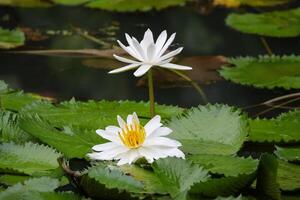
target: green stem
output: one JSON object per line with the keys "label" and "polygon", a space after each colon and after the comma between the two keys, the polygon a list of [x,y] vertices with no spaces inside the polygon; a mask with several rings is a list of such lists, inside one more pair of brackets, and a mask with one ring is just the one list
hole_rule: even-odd
{"label": "green stem", "polygon": [[267,52],[270,56],[273,55],[272,49],[270,47],[267,41],[264,37],[260,37],[262,43]]}
{"label": "green stem", "polygon": [[155,116],[155,108],[154,97],[154,93],[153,78],[152,70],[151,68],[148,72],[148,85],[149,93],[150,109],[150,116],[153,117]]}
{"label": "green stem", "polygon": [[168,69],[172,72],[176,74],[184,79],[190,83],[200,95],[204,103],[207,104],[208,102],[207,96],[205,94],[199,85],[186,75],[176,70],[170,69]]}

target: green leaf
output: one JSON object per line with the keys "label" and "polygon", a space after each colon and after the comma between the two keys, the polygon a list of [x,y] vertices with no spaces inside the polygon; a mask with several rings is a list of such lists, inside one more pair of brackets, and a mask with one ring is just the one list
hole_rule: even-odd
{"label": "green leaf", "polygon": [[252,14],[248,13],[244,14],[231,14],[227,17],[226,22],[227,25],[235,29],[244,33],[256,34],[264,36],[279,37],[295,37],[300,35],[300,28],[299,24],[300,20],[300,8],[296,8],[298,9],[293,9],[285,11],[278,11],[270,12],[259,14]]}
{"label": "green leaf", "polygon": [[243,174],[250,174],[254,173],[257,169],[258,163],[258,161],[250,158],[234,157],[230,156],[218,155],[192,155],[187,157],[187,159],[192,161],[192,162],[200,165],[212,173],[217,174],[228,176],[237,176]]}
{"label": "green leaf", "polygon": [[268,199],[279,200],[281,199],[280,194],[279,186],[277,182],[277,177],[278,163],[276,158],[272,155],[268,154],[265,154],[261,157],[258,170],[257,179],[256,189],[261,196],[262,199]]}
{"label": "green leaf", "polygon": [[188,156],[188,160],[190,160],[194,163],[199,164],[213,174],[218,176],[217,177],[213,177],[202,183],[196,184],[192,187],[191,192],[192,195],[199,195],[211,197],[223,196],[234,195],[241,191],[244,188],[248,187],[252,183],[256,176],[258,161],[250,158],[245,158],[235,157],[220,155],[192,155]]}
{"label": "green leaf", "polygon": [[9,90],[8,83],[7,85],[4,81],[0,80],[0,94],[8,92]]}
{"label": "green leaf", "polygon": [[119,170],[123,172],[125,174],[129,174],[136,180],[141,182],[144,186],[144,193],[155,194],[153,193],[160,194],[166,194],[167,192],[165,188],[165,185],[160,181],[159,177],[154,174],[153,171],[147,170],[143,168],[139,167],[135,165],[123,165],[119,167]]}
{"label": "green leaf", "polygon": [[285,113],[274,119],[257,119],[251,120],[249,121],[250,129],[249,139],[252,141],[257,142],[263,142],[282,143],[282,142],[286,143],[290,143],[299,142],[300,140],[299,130],[300,128],[299,111],[294,111],[286,113]]}
{"label": "green leaf", "polygon": [[28,93],[24,93],[21,91],[16,91],[14,92],[7,93],[3,94],[0,94],[0,104],[1,108],[8,109],[6,110],[18,111],[25,106],[30,104],[36,101],[39,101],[46,98],[34,94]]}
{"label": "green leaf", "polygon": [[30,176],[18,175],[13,175],[7,174],[5,175],[1,175],[0,178],[0,183],[5,185],[7,186],[11,186],[20,182],[23,182],[31,178]]}
{"label": "green leaf", "polygon": [[172,6],[183,5],[185,4],[186,0],[142,0],[144,1],[136,0],[113,0],[115,1],[107,0],[96,0],[87,4],[88,7],[93,8],[105,9],[106,10],[124,12],[130,12],[138,10],[143,11],[147,11],[154,8],[158,10]]}
{"label": "green leaf", "polygon": [[12,6],[19,7],[49,7],[51,4],[45,1],[41,0],[1,0],[0,3],[0,5]]}
{"label": "green leaf", "polygon": [[24,182],[23,184],[19,183],[10,187],[4,191],[0,193],[0,199],[6,200],[10,200],[23,199],[29,200],[31,198],[25,198],[32,193],[39,192],[51,192],[59,186],[59,182],[57,179],[53,179],[48,177],[43,177],[39,178],[36,178],[30,179]]}
{"label": "green leaf", "polygon": [[278,5],[285,4],[291,1],[292,0],[214,0],[213,3],[216,6],[224,6],[230,8],[234,8],[246,5],[246,6],[259,7],[267,7],[274,6]]}
{"label": "green leaf", "polygon": [[19,145],[12,143],[6,143],[0,144],[0,168],[5,169],[9,169],[24,173],[30,175],[50,174],[53,170],[59,167],[57,160],[60,155],[59,153],[49,147],[29,142],[23,145]]}
{"label": "green leaf", "polygon": [[293,164],[280,160],[278,160],[278,169],[277,176],[278,176],[277,180],[281,189],[285,191],[292,191],[299,190],[300,188],[300,181],[299,183],[300,177],[300,166],[295,164]]}
{"label": "green leaf", "polygon": [[258,58],[250,57],[231,58],[229,61],[230,65],[234,65],[234,67],[230,67],[224,66],[220,72],[221,76],[228,80],[232,81],[239,84],[245,85],[249,85],[260,88],[265,88],[272,89],[276,87],[287,89],[300,89],[300,56],[259,56]]}
{"label": "green leaf", "polygon": [[300,148],[299,146],[295,147],[281,147],[277,146],[276,149],[275,154],[280,158],[286,161],[300,162]]}
{"label": "green leaf", "polygon": [[93,0],[52,0],[54,3],[66,5],[73,6],[81,5],[92,1]]}
{"label": "green leaf", "polygon": [[229,106],[216,104],[216,105],[199,106],[198,108],[192,108],[183,116],[179,118],[173,118],[168,125],[174,132],[169,136],[180,141],[183,145],[183,152],[195,154],[218,154],[227,155],[236,153],[241,147],[248,133],[247,126],[247,121],[245,117],[241,112],[241,111]]}
{"label": "green leaf", "polygon": [[248,200],[248,198],[246,197],[242,197],[244,196],[240,195],[237,197],[232,196],[226,197],[218,197],[214,200]]}
{"label": "green leaf", "polygon": [[235,195],[240,193],[242,189],[249,187],[256,177],[255,173],[251,174],[243,174],[236,176],[232,177],[232,176],[227,177],[215,178],[211,178],[209,179],[205,182],[198,183],[193,186],[190,191],[190,194],[193,196],[200,197],[198,196],[209,197],[214,198],[218,196],[226,196]]}
{"label": "green leaf", "polygon": [[96,198],[111,199],[127,199],[130,197],[130,193],[141,193],[144,189],[143,185],[140,181],[136,180],[132,177],[123,173],[118,169],[113,166],[101,164],[92,167],[88,169],[85,176],[82,177],[81,181],[81,185],[84,189],[86,193],[87,193],[92,197]]}
{"label": "green leaf", "polygon": [[25,39],[24,33],[22,31],[18,30],[10,30],[4,29],[0,27],[0,49],[10,49],[18,47],[24,45]]}
{"label": "green leaf", "polygon": [[197,165],[193,165],[189,162],[182,159],[176,158],[167,158],[163,159],[158,159],[153,165],[153,169],[155,174],[157,175],[160,180],[164,185],[166,190],[168,191],[172,198],[177,199],[186,199],[187,193],[194,184],[197,183],[206,181],[209,177],[208,172],[201,167]]}
{"label": "green leaf", "polygon": [[0,109],[0,141],[3,142],[8,142],[12,141],[16,143],[23,143],[25,142],[35,140],[31,136],[19,128],[17,120],[18,118],[17,114],[14,113],[9,111],[1,111]]}
{"label": "green leaf", "polygon": [[59,130],[50,125],[48,122],[42,119],[38,116],[23,115],[19,121],[20,127],[28,133],[37,138],[43,142],[55,148],[64,154],[67,158],[84,158],[94,145],[104,143],[102,142],[106,141],[99,136],[93,131],[84,130],[75,128],[67,127],[62,131]]}
{"label": "green leaf", "polygon": [[[83,102],[78,102],[74,100],[70,100],[72,101],[62,103],[57,106],[52,105],[50,102],[35,103],[28,106],[20,112],[27,113],[36,113],[48,121],[54,126],[59,127],[70,126],[70,125],[87,129],[95,130],[100,128],[104,128],[109,125],[117,125],[117,115],[119,115],[126,119],[127,115],[136,112],[141,119],[142,122],[146,122],[147,120],[142,118],[150,118],[149,109],[149,103],[139,102],[140,103],[129,101],[101,101],[97,102],[93,101]],[[172,116],[176,116],[182,113],[183,109],[178,107],[173,106],[157,105],[156,107],[157,113],[163,118],[171,118]]]}

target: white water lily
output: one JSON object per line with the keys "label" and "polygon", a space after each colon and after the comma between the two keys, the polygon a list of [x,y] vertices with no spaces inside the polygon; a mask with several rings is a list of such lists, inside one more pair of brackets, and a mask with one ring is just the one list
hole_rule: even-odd
{"label": "white water lily", "polygon": [[135,77],[139,77],[143,75],[150,69],[154,66],[158,66],[164,68],[179,70],[190,70],[193,68],[186,66],[179,65],[170,63],[174,56],[180,53],[184,49],[181,47],[175,50],[165,54],[166,51],[171,44],[175,38],[175,34],[174,32],[167,41],[167,34],[166,30],[162,31],[155,43],[154,41],[152,31],[149,29],[145,32],[143,40],[139,43],[137,39],[126,34],[125,35],[129,46],[126,46],[118,40],[119,45],[131,56],[137,60],[133,60],[119,56],[114,54],[114,57],[118,60],[125,63],[130,64],[128,65],[111,71],[108,73],[117,73],[122,72],[133,69],[138,68],[134,73]]}
{"label": "white water lily", "polygon": [[102,137],[110,141],[106,143],[93,146],[92,148],[94,152],[87,155],[92,159],[97,160],[119,160],[117,164],[119,165],[130,164],[141,158],[145,158],[150,163],[159,158],[174,157],[185,158],[184,153],[177,148],[181,146],[181,143],[175,140],[165,137],[173,131],[170,128],[162,126],[161,118],[158,114],[154,117],[143,127],[140,123],[137,115],[134,112],[132,115],[128,115],[127,120],[127,124],[120,116],[116,116],[120,127],[114,126],[109,126],[104,129],[106,130],[99,129],[95,132]]}

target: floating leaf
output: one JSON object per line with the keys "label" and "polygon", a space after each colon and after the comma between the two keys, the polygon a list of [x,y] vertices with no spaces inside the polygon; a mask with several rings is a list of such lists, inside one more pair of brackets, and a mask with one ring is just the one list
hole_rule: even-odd
{"label": "floating leaf", "polygon": [[257,190],[261,196],[262,199],[267,199],[280,200],[280,193],[279,186],[277,182],[277,173],[278,163],[276,158],[272,155],[268,154],[263,154],[260,161],[258,170],[256,188]]}
{"label": "floating leaf", "polygon": [[10,49],[18,47],[23,45],[25,41],[25,38],[24,33],[18,30],[7,30],[0,27],[0,49]]}
{"label": "floating leaf", "polygon": [[259,14],[252,14],[248,13],[244,14],[231,14],[227,17],[226,22],[227,25],[239,31],[246,33],[256,34],[265,36],[278,37],[295,37],[300,35],[300,29],[299,25],[300,19],[300,8],[296,8],[298,9],[293,9],[285,11],[278,11],[270,12]]}
{"label": "floating leaf", "polygon": [[153,165],[154,173],[158,176],[160,180],[164,185],[165,188],[170,194],[173,199],[186,199],[187,193],[192,186],[196,183],[202,182],[206,181],[209,177],[208,172],[198,165],[194,165],[189,162],[182,159],[174,158],[167,158],[163,159],[156,160]]}
{"label": "floating leaf", "polygon": [[49,7],[51,4],[46,1],[40,0],[1,0],[0,3],[0,5],[14,6],[19,7]]}
{"label": "floating leaf", "polygon": [[250,158],[234,157],[230,156],[218,155],[190,155],[192,156],[188,156],[188,160],[190,160],[194,163],[198,164],[202,166],[206,169],[210,171],[211,173],[228,176],[237,176],[243,174],[251,174],[255,172],[257,168],[258,164],[258,161]]}
{"label": "floating leaf", "polygon": [[177,118],[173,118],[168,125],[174,132],[169,136],[180,141],[183,145],[183,150],[188,153],[197,154],[218,154],[227,155],[236,153],[241,147],[248,133],[247,126],[247,122],[245,117],[240,110],[224,105],[216,105],[199,106],[198,108],[191,108],[183,117]]}
{"label": "floating leaf", "polygon": [[24,182],[23,184],[19,183],[10,187],[4,191],[0,193],[0,199],[23,199],[28,200],[31,198],[27,198],[25,197],[29,195],[36,192],[40,193],[47,192],[51,192],[59,186],[59,181],[56,179],[51,178],[47,177],[43,177],[39,178],[36,178],[30,179]]}
{"label": "floating leaf", "polygon": [[300,141],[299,128],[300,130],[300,122],[297,118],[293,118],[293,120],[288,120],[297,115],[298,115],[298,111],[292,111],[294,112],[285,113],[281,115],[275,119],[257,119],[251,120],[249,121],[250,129],[249,140],[256,142],[272,142],[279,143],[283,142],[288,143],[292,143]]}
{"label": "floating leaf", "polygon": [[11,186],[18,183],[23,182],[31,178],[30,176],[18,175],[13,175],[7,174],[5,175],[1,175],[0,178],[0,183],[5,185],[7,186]]}
{"label": "floating leaf", "polygon": [[280,158],[287,161],[294,161],[299,162],[300,160],[300,147],[278,147],[277,145],[275,154]]}
{"label": "floating leaf", "polygon": [[81,180],[81,184],[85,191],[91,196],[95,198],[100,197],[106,199],[127,199],[130,197],[130,193],[141,193],[143,190],[143,184],[139,181],[135,180],[133,177],[124,174],[119,170],[115,168],[108,166],[103,165],[105,164],[99,164],[88,169],[85,176],[83,176]]}
{"label": "floating leaf", "polygon": [[255,177],[258,163],[258,161],[250,158],[243,158],[235,157],[220,155],[192,155],[188,156],[188,160],[190,160],[194,163],[199,164],[209,171],[211,173],[222,177],[213,177],[209,179],[205,182],[197,184],[192,187],[191,193],[194,194],[212,197],[216,197],[219,195],[226,196],[235,194],[252,183]]}
{"label": "floating leaf", "polygon": [[167,192],[165,188],[165,185],[160,181],[159,177],[154,174],[153,171],[147,170],[143,168],[139,167],[135,165],[122,165],[124,166],[120,166],[119,169],[121,171],[125,174],[129,174],[136,180],[141,182],[144,186],[144,191],[142,192],[151,194],[153,193],[160,194],[166,194]]}
{"label": "floating leaf", "polygon": [[233,177],[229,176],[230,177],[212,178],[211,178],[204,182],[198,183],[193,186],[190,191],[190,194],[193,196],[199,197],[199,195],[206,197],[209,197],[214,198],[218,196],[228,196],[237,194],[241,192],[241,190],[247,188],[254,180],[256,176],[256,174],[241,174],[241,175]]}
{"label": "floating leaf", "polygon": [[216,6],[224,6],[230,8],[234,8],[239,7],[243,5],[245,5],[255,7],[263,7],[274,6],[282,4],[285,4],[291,1],[292,0],[214,0],[213,3]]}
{"label": "floating leaf", "polygon": [[66,5],[70,5],[72,6],[77,5],[81,5],[89,2],[93,0],[52,0],[54,3]]}
{"label": "floating leaf", "polygon": [[285,191],[290,191],[299,190],[300,188],[300,181],[299,183],[300,177],[300,166],[295,164],[293,164],[283,161],[279,160],[278,163],[278,170],[277,174],[278,176],[277,180],[281,189]]}
{"label": "floating leaf", "polygon": [[18,111],[25,106],[34,102],[35,101],[46,99],[47,98],[41,97],[41,96],[29,93],[24,93],[21,91],[15,91],[17,92],[13,92],[2,94],[0,94],[0,104],[1,108],[2,108],[14,111]]}
{"label": "floating leaf", "polygon": [[8,92],[9,90],[8,83],[7,85],[4,81],[0,80],[0,94]]}
{"label": "floating leaf", "polygon": [[[117,115],[124,117],[131,113],[136,112],[141,118],[150,118],[149,109],[149,103],[128,101],[104,101],[95,102],[97,101],[81,102],[70,100],[72,101],[62,103],[56,106],[55,106],[48,102],[32,104],[21,111],[24,113],[36,113],[48,121],[53,125],[58,127],[62,127],[71,125],[93,130],[94,131],[100,128],[104,128],[109,125],[118,124],[116,119]],[[170,118],[179,115],[184,109],[174,106],[156,105],[157,113],[163,118]],[[141,121],[145,123],[145,119]]]}
{"label": "floating leaf", "polygon": [[8,142],[12,141],[16,143],[23,143],[28,141],[35,140],[31,136],[19,128],[17,120],[18,116],[14,113],[9,111],[1,111],[0,109],[0,141],[3,142]]}
{"label": "floating leaf", "polygon": [[27,132],[33,136],[39,139],[43,142],[55,148],[64,154],[67,158],[81,158],[85,157],[87,153],[91,151],[91,149],[94,145],[103,143],[105,141],[95,133],[95,130],[93,131],[84,130],[67,127],[66,126],[64,131],[57,130],[53,127],[46,121],[37,116],[24,115],[20,120],[20,127]]}
{"label": "floating leaf", "polygon": [[59,153],[49,147],[37,144],[29,143],[23,145],[19,145],[12,143],[4,143],[0,144],[0,169],[8,169],[16,171],[30,175],[36,175],[45,174],[49,175],[51,172],[59,167],[57,160],[60,155]]}
{"label": "floating leaf", "polygon": [[240,195],[237,197],[230,196],[228,197],[218,197],[214,200],[248,200],[248,198],[246,197],[242,197],[244,196]]}
{"label": "floating leaf", "polygon": [[223,67],[220,73],[225,79],[230,80],[236,83],[246,85],[251,85],[260,88],[265,88],[272,89],[276,87],[280,87],[286,89],[300,89],[300,56],[259,56],[258,58],[249,57],[233,58],[228,60],[230,64],[234,65],[234,67]]}
{"label": "floating leaf", "polygon": [[88,7],[92,8],[96,8],[108,10],[112,11],[129,12],[135,11],[138,10],[143,11],[147,11],[154,8],[155,9],[159,10],[168,7],[172,6],[183,5],[187,1],[185,0],[142,0],[144,1],[136,0],[113,0],[115,1],[107,0],[96,0],[87,4]]}

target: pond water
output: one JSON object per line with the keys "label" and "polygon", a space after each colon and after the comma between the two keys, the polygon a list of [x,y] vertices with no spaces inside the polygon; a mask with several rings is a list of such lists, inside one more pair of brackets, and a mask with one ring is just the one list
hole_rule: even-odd
{"label": "pond water", "polygon": [[[94,49],[101,48],[101,46],[76,34],[68,35],[68,31],[75,27],[92,32],[98,37],[110,28],[115,28],[112,40],[117,39],[124,41],[124,33],[128,33],[140,39],[147,28],[151,28],[156,37],[162,30],[166,29],[168,33],[177,32],[176,41],[172,48],[184,46],[183,56],[216,55],[223,55],[227,57],[244,56],[257,56],[266,52],[258,36],[243,34],[233,30],[225,25],[224,20],[229,11],[217,9],[207,15],[202,15],[188,8],[172,8],[161,11],[153,11],[145,13],[117,13],[81,8],[57,7],[46,9],[27,9],[0,7],[1,26],[6,27],[22,26],[43,32],[60,31],[59,33],[49,37],[49,39],[41,41],[28,41],[25,46],[18,49],[19,50],[72,49]],[[87,67],[83,62],[88,58],[78,57],[68,57],[15,54],[4,51],[0,51],[0,78],[16,88],[21,88],[26,91],[57,98],[61,100],[66,100],[74,97],[79,100],[96,99],[122,100],[127,99],[139,101],[148,99],[147,88],[135,86],[138,80],[130,72],[114,75],[108,75],[106,70]],[[222,80],[213,83],[201,85],[210,103],[223,103],[243,107],[253,105],[272,98],[289,93],[294,91],[258,89],[236,84]],[[186,88],[170,87],[172,88],[156,89],[156,102],[163,104],[176,104],[186,107],[195,106],[203,102],[193,88]],[[277,54],[299,54],[300,38],[288,39],[267,39],[272,49]],[[110,65],[103,58],[103,63],[98,61],[100,65]],[[250,108],[249,112],[254,115],[258,110]],[[60,30],[67,30],[66,34]]]}

